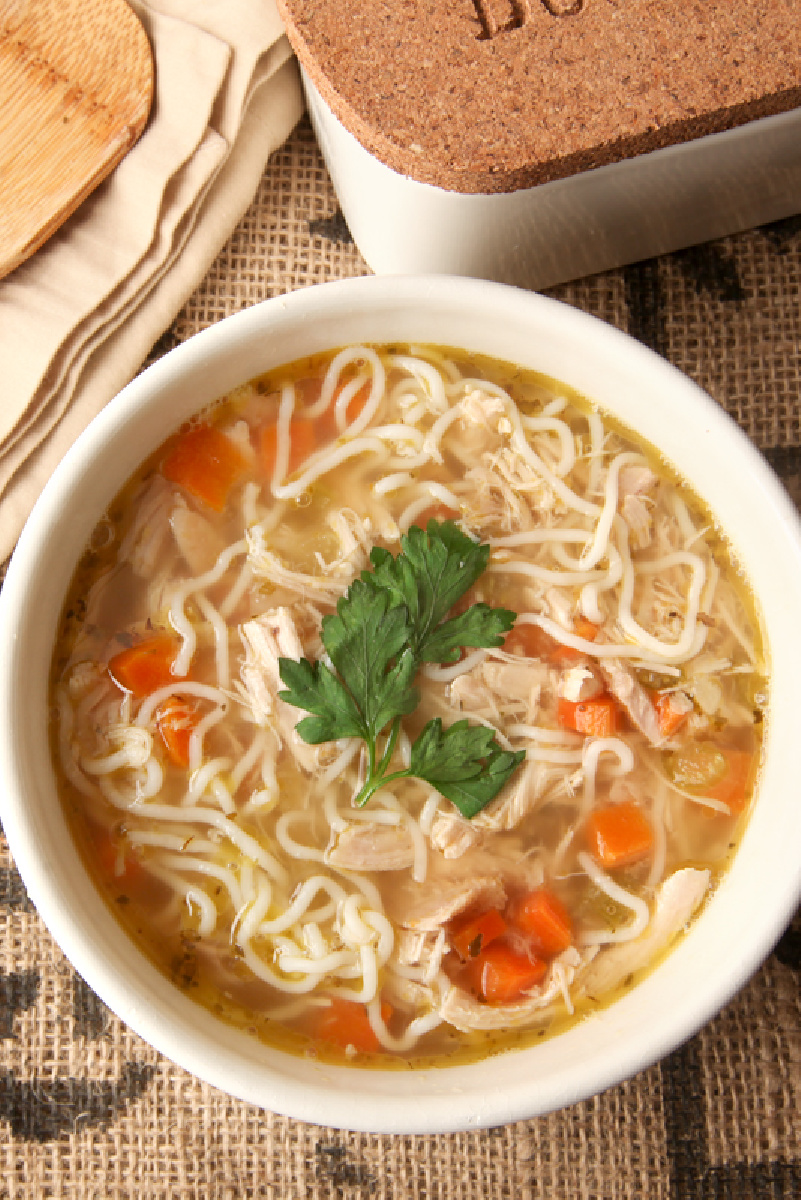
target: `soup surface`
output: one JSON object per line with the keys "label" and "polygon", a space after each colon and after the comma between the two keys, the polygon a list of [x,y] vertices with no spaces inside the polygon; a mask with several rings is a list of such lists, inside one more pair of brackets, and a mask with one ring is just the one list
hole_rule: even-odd
{"label": "soup surface", "polygon": [[612,998],[664,953],[699,910],[730,858],[753,795],[767,696],[759,620],[746,582],[714,520],[654,454],[568,389],[530,372],[434,346],[357,346],[289,365],[238,388],[169,439],[128,483],[96,529],[72,584],[53,661],[54,761],[75,838],[101,891],[135,941],[173,981],[219,1015],[293,1051],[362,1063],[449,1063],[551,1033]]}

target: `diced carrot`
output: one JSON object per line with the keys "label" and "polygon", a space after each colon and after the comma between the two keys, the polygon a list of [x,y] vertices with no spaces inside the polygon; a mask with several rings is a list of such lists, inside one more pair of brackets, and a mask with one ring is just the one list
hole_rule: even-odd
{"label": "diced carrot", "polygon": [[562,727],[588,736],[599,737],[609,737],[617,730],[619,721],[619,709],[613,697],[606,695],[602,695],[585,701],[573,702],[561,697],[558,701],[558,721]]}
{"label": "diced carrot", "polygon": [[583,616],[579,616],[574,620],[573,627],[573,631],[576,636],[590,642],[595,641],[600,631],[600,626],[591,621]]}
{"label": "diced carrot", "polygon": [[318,441],[316,428],[314,422],[305,418],[295,418],[290,424],[290,447],[288,471],[290,474],[295,472],[317,448]]}
{"label": "diced carrot", "polygon": [[246,460],[232,440],[218,428],[206,425],[197,425],[181,435],[171,448],[162,464],[162,473],[169,480],[182,486],[191,494],[217,512],[224,510],[230,490],[246,471]]}
{"label": "diced carrot", "polygon": [[646,815],[640,806],[632,801],[624,801],[600,808],[591,813],[586,822],[586,837],[593,857],[604,867],[614,869],[635,863],[651,854],[654,842],[653,829]]}
{"label": "diced carrot", "polygon": [[263,467],[268,475],[271,475],[274,466],[277,449],[277,427],[274,423],[266,426],[261,430],[260,441],[261,457]]}
{"label": "diced carrot", "polygon": [[750,752],[727,747],[723,749],[726,765],[725,773],[712,786],[705,788],[703,794],[726,803],[733,812],[740,812],[744,808],[750,795],[754,768],[754,757]]}
{"label": "diced carrot", "polygon": [[465,971],[468,982],[487,1003],[494,1004],[510,1003],[520,999],[526,990],[541,982],[547,970],[547,964],[542,958],[519,953],[503,942],[494,942],[476,958],[470,959]]}
{"label": "diced carrot", "polygon": [[[372,385],[368,380],[362,386],[350,399],[347,406],[346,414],[349,421],[354,421],[361,413],[369,399]],[[343,388],[341,387],[336,390],[334,398],[334,404],[338,400]]]}
{"label": "diced carrot", "polygon": [[[504,649],[510,653],[520,653],[526,657],[545,659],[555,664],[583,657],[582,651],[561,643],[536,624],[516,624],[506,639]],[[572,632],[587,641],[594,641],[599,632],[599,627],[582,617],[577,617],[574,622]]]}
{"label": "diced carrot", "polygon": [[535,624],[517,623],[507,636],[504,643],[504,649],[507,653],[520,655],[527,658],[539,658],[550,659],[557,644],[541,627]]}
{"label": "diced carrot", "polygon": [[[319,420],[321,445],[328,440],[332,440],[339,436],[339,431],[336,420],[336,404],[348,382],[337,385],[330,404]],[[370,395],[371,383],[367,380],[349,400],[346,411],[347,423],[353,422],[361,413]]]}
{"label": "diced carrot", "polygon": [[451,944],[463,960],[478,957],[487,946],[505,933],[507,926],[506,921],[498,909],[491,909],[461,921],[455,926],[451,933]]}
{"label": "diced carrot", "polygon": [[159,707],[156,713],[156,724],[170,758],[175,765],[185,768],[189,767],[189,744],[191,735],[198,721],[198,711],[197,706],[175,695],[170,695]]}
{"label": "diced carrot", "polygon": [[[572,632],[577,636],[588,642],[593,642],[597,637],[601,628],[581,615],[574,619]],[[556,641],[550,656],[553,662],[564,662],[584,657],[584,652],[572,646]]]}
{"label": "diced carrot", "polygon": [[572,944],[573,936],[572,922],[563,904],[551,890],[545,887],[538,887],[525,895],[513,905],[510,917],[514,926],[527,935],[539,955],[550,958],[564,951]]}
{"label": "diced carrot", "polygon": [[[372,1053],[381,1051],[381,1045],[370,1023],[366,1005],[339,997],[334,997],[329,1005],[315,1009],[311,1023],[310,1033],[314,1038],[347,1049],[350,1045],[359,1052]],[[386,1003],[381,1005],[381,1013],[385,1022],[391,1017],[392,1008]]]}
{"label": "diced carrot", "polygon": [[685,721],[692,710],[692,705],[688,706],[683,693],[663,692],[657,694],[654,703],[657,715],[660,733],[665,737],[670,736],[678,730]]}
{"label": "diced carrot", "polygon": [[[317,419],[313,420],[300,414],[292,418],[289,427],[290,449],[287,470],[288,475],[294,474],[315,450],[336,438],[338,432],[335,419],[335,403],[344,385],[340,385],[326,411]],[[269,424],[261,430],[261,458],[266,473],[271,474],[274,466],[277,449],[277,424]],[[370,392],[370,384],[366,383],[351,399],[347,410],[348,420],[353,420],[362,410]],[[301,393],[305,407],[315,402],[319,394],[319,387],[312,388],[313,381],[301,381],[295,385]]]}
{"label": "diced carrot", "polygon": [[[318,444],[316,423],[308,418],[298,417],[290,421],[289,432],[290,447],[287,474],[292,475],[316,449]],[[271,474],[274,466],[277,449],[277,425],[268,425],[261,432],[261,454],[263,466],[267,473]]]}
{"label": "diced carrot", "polygon": [[122,651],[112,657],[108,664],[108,670],[113,680],[121,689],[132,693],[138,698],[148,695],[157,689],[185,676],[178,677],[172,672],[173,663],[179,648],[177,641],[168,635],[157,635]]}

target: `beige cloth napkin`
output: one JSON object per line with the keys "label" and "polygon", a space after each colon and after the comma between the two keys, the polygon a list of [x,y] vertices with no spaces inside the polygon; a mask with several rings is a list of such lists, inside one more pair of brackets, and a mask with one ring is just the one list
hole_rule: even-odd
{"label": "beige cloth napkin", "polygon": [[297,69],[272,0],[129,0],[148,33],[154,53],[156,86],[153,109],[146,131],[120,164],[48,243],[0,284],[0,562],[8,556],[34,503],[58,461],[89,422],[138,369],[152,346],[197,286],[255,194],[268,157],[289,135],[303,110]]}

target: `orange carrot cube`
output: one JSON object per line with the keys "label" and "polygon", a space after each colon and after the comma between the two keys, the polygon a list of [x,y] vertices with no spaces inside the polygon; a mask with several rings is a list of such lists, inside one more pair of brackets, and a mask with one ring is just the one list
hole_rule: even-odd
{"label": "orange carrot cube", "polygon": [[108,670],[113,680],[122,690],[130,692],[138,698],[146,696],[159,688],[176,681],[178,677],[171,671],[179,648],[178,641],[167,635],[157,635],[120,652],[112,657],[108,664]]}
{"label": "orange carrot cube", "polygon": [[591,737],[608,737],[617,731],[619,724],[619,711],[616,701],[610,696],[604,694],[589,700],[574,702],[561,697],[558,701],[558,721],[562,727]]}
{"label": "orange carrot cube", "polygon": [[545,887],[538,887],[525,895],[513,906],[511,916],[514,926],[527,935],[538,954],[546,958],[551,958],[567,949],[571,945],[573,938],[572,922],[563,904],[551,890]]}
{"label": "orange carrot cube", "polygon": [[451,944],[463,960],[476,957],[482,953],[483,949],[505,933],[507,926],[506,921],[498,909],[491,909],[458,923],[451,933]]}
{"label": "orange carrot cube", "polygon": [[206,425],[199,425],[189,429],[174,443],[162,464],[162,474],[169,480],[185,488],[191,494],[217,512],[224,510],[230,490],[246,471],[246,460],[233,441],[218,428]]}
{"label": "orange carrot cube", "polygon": [[465,975],[475,991],[489,1004],[499,1004],[512,1003],[520,999],[526,991],[541,982],[547,972],[547,964],[542,958],[517,952],[504,942],[494,942],[477,957],[469,960]]}
{"label": "orange carrot cube", "polygon": [[160,705],[156,713],[156,724],[168,754],[174,765],[185,768],[189,767],[189,746],[191,735],[198,721],[198,711],[197,706],[173,694]]}
{"label": "orange carrot cube", "polygon": [[591,854],[603,868],[614,869],[633,864],[650,855],[654,844],[654,833],[650,821],[641,807],[633,801],[624,801],[597,809],[587,818],[586,835]]}

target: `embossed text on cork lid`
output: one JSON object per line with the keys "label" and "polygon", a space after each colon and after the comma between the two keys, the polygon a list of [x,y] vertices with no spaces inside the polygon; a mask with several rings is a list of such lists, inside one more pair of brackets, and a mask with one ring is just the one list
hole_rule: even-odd
{"label": "embossed text on cork lid", "polygon": [[801,106],[801,17],[798,0],[335,0],[278,0],[294,49],[320,94],[344,126],[380,161],[413,179],[461,192],[513,191],[683,142]]}

